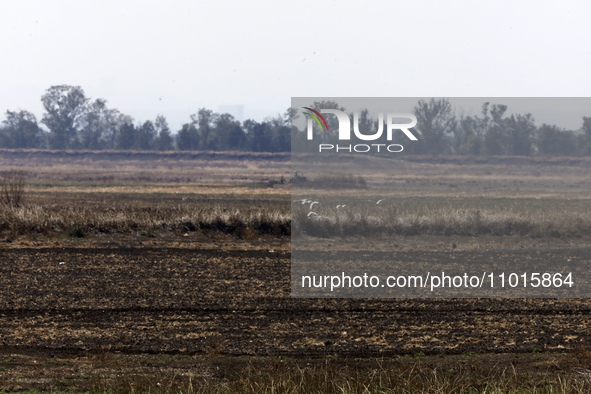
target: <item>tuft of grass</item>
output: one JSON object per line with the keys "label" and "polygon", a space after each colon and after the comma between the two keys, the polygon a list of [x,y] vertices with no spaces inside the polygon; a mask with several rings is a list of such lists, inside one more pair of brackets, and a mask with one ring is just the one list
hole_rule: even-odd
{"label": "tuft of grass", "polygon": [[75,223],[67,230],[67,235],[71,237],[82,238],[84,237],[84,229],[83,225],[76,223]]}
{"label": "tuft of grass", "polygon": [[[534,367],[516,366],[507,359],[508,355],[488,356],[475,355],[472,363],[449,356],[400,357],[394,362],[382,359],[341,358],[330,356],[319,359],[301,359],[282,356],[272,357],[237,358],[222,356],[209,357],[204,359],[188,356],[184,358],[172,355],[136,356],[111,354],[120,362],[116,366],[100,364],[98,368],[91,367],[92,358],[73,362],[77,366],[85,366],[85,374],[62,374],[53,367],[45,372],[44,377],[51,377],[51,382],[37,388],[39,392],[146,393],[372,393],[530,393],[588,393],[591,389],[591,372],[587,368],[562,366],[557,370],[541,371]],[[32,389],[22,381],[32,375],[18,375],[0,382],[0,392],[24,391]],[[143,362],[146,357],[156,362],[147,364]]]}
{"label": "tuft of grass", "polygon": [[591,233],[591,211],[585,210],[550,209],[546,211],[531,210],[526,207],[494,207],[488,208],[470,207],[466,208],[441,205],[427,206],[415,206],[410,209],[393,204],[377,207],[373,204],[351,204],[345,209],[337,209],[332,204],[326,204],[320,209],[316,209],[318,216],[308,216],[309,210],[306,206],[295,205],[292,214],[294,234],[306,233],[308,235],[317,237],[393,235],[414,236],[418,235],[471,236],[488,235],[503,236],[512,235],[536,237],[579,237]]}
{"label": "tuft of grass", "polygon": [[38,205],[31,205],[23,207],[10,207],[0,210],[0,230],[17,234],[40,234],[63,233],[69,236],[79,238],[98,233],[126,233],[139,232],[142,236],[153,237],[155,232],[165,230],[178,232],[199,231],[211,231],[237,235],[243,238],[251,238],[259,234],[290,235],[291,231],[289,207],[280,205],[272,207],[258,206],[241,206],[231,203],[191,203],[179,205],[156,204],[151,207],[138,207],[123,204],[104,209],[97,209],[80,205],[45,207]]}
{"label": "tuft of grass", "polygon": [[5,206],[12,207],[18,207],[22,205],[24,201],[25,189],[25,173],[21,170],[10,169],[12,170],[2,171],[0,173],[0,203]]}

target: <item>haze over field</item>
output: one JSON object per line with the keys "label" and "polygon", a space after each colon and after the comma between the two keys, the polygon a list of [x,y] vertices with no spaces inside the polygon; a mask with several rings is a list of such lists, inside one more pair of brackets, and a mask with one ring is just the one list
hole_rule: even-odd
{"label": "haze over field", "polygon": [[69,0],[51,1],[29,0],[0,3],[0,18],[2,91],[0,95],[0,112],[27,108],[40,119],[43,110],[39,99],[48,86],[64,84],[82,86],[89,97],[107,99],[109,105],[131,115],[139,122],[165,115],[176,132],[200,106],[218,111],[229,106],[243,106],[243,119],[253,118],[258,121],[285,111],[292,96],[385,96],[410,97],[511,96],[589,96],[591,52],[587,43],[590,5],[585,1],[547,2],[502,2],[475,3],[466,1],[382,2],[362,7],[355,1],[327,2],[301,1],[297,5],[258,0],[245,3],[230,1],[205,2],[175,1],[78,2]]}
{"label": "haze over field", "polygon": [[[0,392],[216,392],[233,393],[522,392],[591,393],[591,273],[588,268],[591,251],[591,123],[589,22],[591,3],[582,0],[548,1],[318,1],[124,1],[25,0],[0,2],[0,285]],[[392,108],[417,120],[415,141],[390,116],[390,136],[371,118]],[[356,140],[348,140],[342,106],[362,113],[351,122]],[[560,106],[534,106],[519,97],[556,97]],[[315,114],[332,109],[324,124],[308,125],[304,107]],[[344,145],[340,152],[320,151],[319,145]],[[364,153],[364,144],[396,148]],[[307,98],[289,109],[292,98]]]}

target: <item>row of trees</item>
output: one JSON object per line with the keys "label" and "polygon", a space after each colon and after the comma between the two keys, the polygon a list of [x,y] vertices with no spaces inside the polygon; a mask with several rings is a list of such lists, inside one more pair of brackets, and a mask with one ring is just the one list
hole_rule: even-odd
{"label": "row of trees", "polygon": [[[492,105],[488,102],[484,103],[480,115],[472,116],[457,116],[455,110],[448,99],[419,100],[413,111],[417,119],[417,127],[412,129],[420,141],[412,142],[402,133],[395,133],[392,142],[386,141],[386,133],[379,139],[371,143],[398,143],[404,146],[404,152],[416,154],[501,155],[591,155],[591,117],[584,117],[581,130],[565,130],[553,125],[544,124],[536,126],[534,119],[530,113],[507,116],[507,106],[500,104]],[[359,114],[359,130],[365,134],[374,134],[378,129],[378,122],[370,117],[366,109]],[[335,116],[324,116],[332,133],[318,135],[318,139],[327,143],[338,144],[337,132],[339,123]],[[300,146],[295,147],[298,151],[317,150],[317,145],[306,144],[304,129],[300,130],[294,142]],[[333,101],[314,102],[313,109],[336,109],[346,112],[345,108]]]}
{"label": "row of trees", "polygon": [[179,130],[173,134],[165,117],[160,115],[154,120],[136,123],[132,117],[108,106],[105,99],[90,100],[79,86],[60,85],[50,87],[41,98],[45,111],[39,125],[35,116],[27,110],[6,111],[6,118],[0,127],[0,147],[7,148],[91,149],[186,150],[235,150],[288,152],[291,148],[289,118],[281,116],[268,119],[260,123],[249,119],[241,123],[228,114],[219,114],[207,109],[201,109]]}
{"label": "row of trees", "polygon": [[[137,122],[130,116],[108,107],[105,99],[88,99],[80,86],[61,85],[49,87],[41,99],[45,111],[39,124],[33,114],[24,110],[6,112],[6,119],[0,124],[0,148],[93,149],[180,150],[236,150],[264,152],[287,152],[291,150],[292,133],[298,150],[315,149],[313,144],[306,144],[304,131],[291,127],[291,121],[297,117],[295,109],[288,109],[285,114],[259,122],[251,120],[240,122],[229,114],[219,114],[207,109],[202,109],[190,116],[190,120],[173,134],[164,116],[157,116],[154,121]],[[545,124],[537,127],[531,114],[507,115],[507,105],[484,103],[480,116],[458,116],[448,99],[419,100],[413,111],[419,122],[413,132],[419,134],[419,141],[410,143],[402,133],[395,134],[395,143],[403,144],[405,153],[427,154],[550,155],[591,155],[591,117],[584,117],[581,131],[576,132]],[[379,124],[365,110],[360,113],[359,128],[365,134],[375,133]],[[325,141],[337,143],[338,122],[335,116],[325,116],[331,133],[321,136]],[[343,109],[335,101],[314,102],[315,109]]]}
{"label": "row of trees", "polygon": [[535,154],[550,155],[591,155],[591,117],[583,117],[582,132],[561,129],[557,126],[545,124],[536,127],[534,119],[530,113],[506,116],[508,106],[499,104],[491,105],[487,102],[483,104],[480,116],[465,116],[457,117],[448,100],[444,99],[419,101],[414,111],[422,135],[426,143],[412,146],[415,152],[434,154],[439,153],[505,155],[515,155],[526,156]]}

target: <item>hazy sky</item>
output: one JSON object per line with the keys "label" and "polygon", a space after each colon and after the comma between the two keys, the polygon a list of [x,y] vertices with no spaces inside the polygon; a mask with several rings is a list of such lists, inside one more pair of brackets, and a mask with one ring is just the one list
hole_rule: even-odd
{"label": "hazy sky", "polygon": [[164,114],[175,131],[201,106],[217,110],[223,105],[244,105],[244,118],[262,119],[286,111],[292,96],[395,96],[399,97],[518,96],[591,96],[591,28],[589,22],[591,3],[587,1],[378,1],[374,2],[340,1],[126,1],[0,0],[0,119],[6,109],[26,109],[35,113],[40,121],[43,110],[39,98],[49,86],[63,84],[80,85],[90,98],[106,98],[109,105],[142,121]]}

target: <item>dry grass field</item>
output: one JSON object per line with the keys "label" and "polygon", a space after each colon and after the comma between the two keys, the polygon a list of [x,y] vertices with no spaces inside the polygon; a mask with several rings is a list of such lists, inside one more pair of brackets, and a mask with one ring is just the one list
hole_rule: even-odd
{"label": "dry grass field", "polygon": [[[329,219],[321,223],[332,235],[316,240],[315,251],[338,243],[343,251],[356,251],[347,239],[375,233],[374,248],[411,261],[427,254],[441,259],[489,257],[498,252],[509,257],[536,251],[549,261],[568,255],[584,260],[591,255],[591,181],[587,159],[469,158],[418,157],[382,163],[391,170],[386,178],[360,172],[365,184],[339,188],[339,198],[347,201],[351,209],[341,212],[332,207],[338,201],[315,186],[330,169],[328,163],[322,173],[303,169],[309,183],[299,186],[293,198],[290,184],[275,183],[293,176],[289,155],[222,153],[196,153],[0,151],[0,170],[19,169],[26,174],[24,204],[0,208],[0,391],[110,392],[338,392],[588,392],[591,388],[591,303],[584,299],[433,299],[429,300],[299,299],[290,297],[291,234],[311,238],[320,222],[308,220],[306,206],[291,203],[298,198],[314,198],[323,203],[316,210]],[[367,203],[366,192],[386,199],[379,209]]]}

